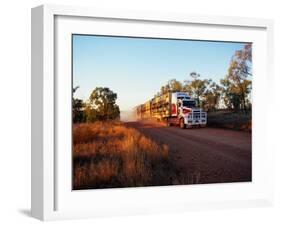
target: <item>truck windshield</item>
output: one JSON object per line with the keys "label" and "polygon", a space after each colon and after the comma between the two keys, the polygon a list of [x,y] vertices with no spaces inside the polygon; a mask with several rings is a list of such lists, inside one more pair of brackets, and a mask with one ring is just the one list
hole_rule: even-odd
{"label": "truck windshield", "polygon": [[196,105],[195,101],[183,101],[183,106],[190,108],[195,108],[196,106]]}

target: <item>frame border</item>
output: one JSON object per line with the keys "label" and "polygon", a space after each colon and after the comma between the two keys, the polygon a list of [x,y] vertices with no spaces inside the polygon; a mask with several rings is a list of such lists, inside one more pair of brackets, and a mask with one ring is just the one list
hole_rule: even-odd
{"label": "frame border", "polygon": [[[54,75],[55,67],[54,63],[55,45],[54,38],[55,30],[54,21],[56,16],[67,16],[114,19],[129,20],[139,20],[148,22],[155,21],[169,23],[180,23],[212,25],[229,26],[234,26],[250,28],[262,28],[266,29],[267,35],[267,65],[269,84],[273,84],[273,21],[268,19],[247,18],[239,17],[210,16],[186,14],[160,13],[156,12],[124,11],[97,9],[82,7],[50,5],[42,5],[31,9],[31,26],[32,30],[31,35],[31,104],[31,187],[31,215],[36,218],[42,220],[48,220],[68,217],[66,216],[60,216],[56,210],[56,195],[55,191],[56,181],[55,168],[56,164],[55,145],[55,131],[56,127],[55,114],[55,82]],[[226,206],[237,207],[246,201],[241,201],[241,203],[230,203]],[[272,204],[272,200],[263,200],[262,205]],[[214,206],[221,208],[220,204]]]}

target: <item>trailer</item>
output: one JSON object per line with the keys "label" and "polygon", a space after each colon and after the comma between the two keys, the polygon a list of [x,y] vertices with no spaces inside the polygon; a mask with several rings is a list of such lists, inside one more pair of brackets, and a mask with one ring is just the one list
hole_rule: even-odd
{"label": "trailer", "polygon": [[205,127],[207,122],[207,113],[200,108],[197,107],[197,102],[193,99],[185,92],[168,92],[164,94],[159,95],[144,103],[136,107],[136,114],[138,119],[150,119],[154,118],[160,121],[165,121],[169,127],[172,124],[178,125],[182,128],[189,128],[193,126],[198,126]]}

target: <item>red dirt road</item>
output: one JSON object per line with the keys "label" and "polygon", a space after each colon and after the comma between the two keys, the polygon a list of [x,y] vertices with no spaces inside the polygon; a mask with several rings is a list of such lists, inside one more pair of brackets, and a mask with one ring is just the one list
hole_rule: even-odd
{"label": "red dirt road", "polygon": [[190,175],[194,176],[191,183],[208,183],[231,182],[240,182],[251,181],[252,177],[251,150],[251,133],[213,128],[195,128],[183,130],[177,127],[166,127],[160,124],[151,122],[128,122],[127,125],[140,131],[157,142],[163,144],[167,144],[169,147],[169,157],[177,169],[184,174],[190,176]]}

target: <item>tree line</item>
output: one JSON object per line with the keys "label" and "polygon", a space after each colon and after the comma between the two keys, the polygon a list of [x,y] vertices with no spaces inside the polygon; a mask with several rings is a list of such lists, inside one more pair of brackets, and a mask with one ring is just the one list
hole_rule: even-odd
{"label": "tree line", "polygon": [[213,111],[220,108],[229,109],[236,111],[242,110],[243,111],[250,111],[252,106],[250,93],[252,89],[252,83],[250,79],[252,75],[251,65],[252,65],[252,44],[246,44],[242,50],[237,50],[231,59],[227,73],[224,78],[219,81],[219,84],[209,79],[201,79],[201,75],[196,72],[190,72],[189,79],[182,82],[175,79],[169,80],[165,86],[164,84],[156,95],[161,95],[170,92],[177,92],[182,91],[186,92],[195,99],[200,107],[207,111]]}
{"label": "tree line", "polygon": [[[102,121],[119,119],[120,115],[120,110],[118,105],[116,104],[117,94],[113,92],[113,91],[106,87],[97,87],[91,92],[90,96],[86,102],[83,102],[83,100],[73,97],[72,102],[72,117],[74,123],[89,122]],[[79,87],[79,86],[73,88],[73,96]]]}

